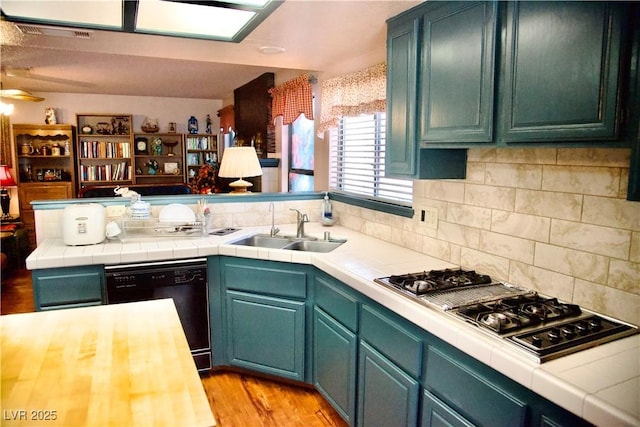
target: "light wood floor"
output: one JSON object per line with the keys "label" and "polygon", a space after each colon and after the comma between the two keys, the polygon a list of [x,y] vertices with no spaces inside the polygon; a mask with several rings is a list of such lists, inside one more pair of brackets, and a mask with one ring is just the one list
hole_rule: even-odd
{"label": "light wood floor", "polygon": [[[218,370],[202,377],[202,382],[218,425],[225,427],[246,427],[329,426],[343,427],[347,425],[319,393],[310,387],[268,379],[246,373],[224,370]],[[34,311],[34,306],[30,271],[20,270],[9,274],[0,271],[1,285],[0,314],[8,314]]]}

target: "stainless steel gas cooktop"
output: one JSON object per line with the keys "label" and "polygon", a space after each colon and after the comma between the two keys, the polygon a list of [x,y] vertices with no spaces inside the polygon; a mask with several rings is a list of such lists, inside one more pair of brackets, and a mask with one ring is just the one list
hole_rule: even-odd
{"label": "stainless steel gas cooktop", "polygon": [[375,281],[411,299],[431,307],[439,309],[478,328],[497,339],[505,340],[519,349],[539,363],[638,333],[638,327],[618,320],[585,310],[577,305],[563,302],[555,298],[543,296],[532,290],[494,281],[488,276],[470,270],[454,269],[445,269],[391,276],[375,279]]}

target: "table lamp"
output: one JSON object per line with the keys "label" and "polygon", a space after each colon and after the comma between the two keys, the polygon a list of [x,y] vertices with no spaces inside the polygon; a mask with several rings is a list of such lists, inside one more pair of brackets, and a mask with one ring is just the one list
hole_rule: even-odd
{"label": "table lamp", "polygon": [[262,172],[258,157],[254,147],[227,147],[224,151],[218,175],[225,178],[240,178],[228,185],[233,189],[232,194],[247,194],[247,187],[254,185],[242,179],[248,177],[261,176]]}
{"label": "table lamp", "polygon": [[2,219],[6,219],[10,218],[9,212],[10,208],[10,197],[6,188],[7,187],[14,187],[17,185],[11,175],[9,170],[9,166],[5,165],[0,165],[0,203],[2,211]]}

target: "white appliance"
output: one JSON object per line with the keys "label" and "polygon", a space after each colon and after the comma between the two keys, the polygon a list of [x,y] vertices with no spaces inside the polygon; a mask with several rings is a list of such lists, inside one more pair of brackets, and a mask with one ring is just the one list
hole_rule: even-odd
{"label": "white appliance", "polygon": [[71,246],[96,244],[104,241],[106,233],[106,210],[103,205],[96,203],[88,203],[86,204],[78,204],[65,207],[62,218],[63,236],[64,243]]}

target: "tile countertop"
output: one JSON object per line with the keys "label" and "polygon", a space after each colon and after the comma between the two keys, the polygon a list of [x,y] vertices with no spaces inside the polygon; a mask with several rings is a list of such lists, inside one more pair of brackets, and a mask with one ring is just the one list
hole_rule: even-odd
{"label": "tile countertop", "polygon": [[[326,228],[317,223],[310,223],[306,225],[307,235],[322,238],[324,231],[330,231],[333,238],[347,238],[348,242],[329,253],[315,253],[230,245],[228,243],[257,232],[268,233],[270,227],[246,227],[225,236],[211,236],[204,238],[156,239],[134,242],[107,242],[95,245],[71,247],[58,240],[45,240],[27,259],[27,269],[35,269],[96,264],[113,264],[216,255],[225,255],[277,261],[311,264],[315,266],[482,362],[551,401],[594,424],[605,426],[640,426],[640,334],[539,364],[529,359],[517,349],[439,311],[425,307],[373,282],[373,278],[416,271],[457,267],[449,263],[339,226]],[[279,225],[281,235],[295,235],[295,224]]]}

